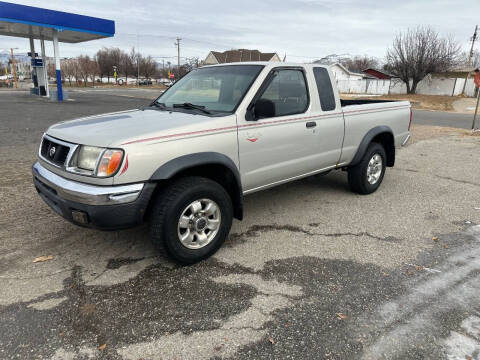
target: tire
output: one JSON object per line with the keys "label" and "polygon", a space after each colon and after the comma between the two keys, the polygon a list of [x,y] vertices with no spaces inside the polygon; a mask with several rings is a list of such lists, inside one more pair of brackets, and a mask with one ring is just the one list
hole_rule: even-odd
{"label": "tire", "polygon": [[[386,168],[386,154],[383,146],[378,143],[370,143],[365,153],[360,162],[356,165],[348,168],[348,181],[352,191],[359,194],[369,194],[375,192],[378,188],[383,180]],[[370,170],[377,170],[369,175],[369,163],[371,163]],[[381,164],[378,164],[375,160],[381,158]]]}
{"label": "tire", "polygon": [[201,177],[184,177],[171,184],[158,195],[152,209],[150,229],[152,242],[158,250],[165,249],[170,256],[178,262],[185,264],[193,264],[210,256],[218,250],[228,236],[232,224],[233,210],[231,198],[222,186],[212,180]]}

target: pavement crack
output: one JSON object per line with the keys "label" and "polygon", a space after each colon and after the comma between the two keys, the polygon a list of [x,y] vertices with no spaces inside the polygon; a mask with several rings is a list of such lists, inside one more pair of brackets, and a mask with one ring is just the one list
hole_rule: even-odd
{"label": "pavement crack", "polygon": [[388,236],[382,237],[374,235],[368,232],[360,232],[356,233],[350,232],[346,232],[344,233],[314,233],[312,234],[317,236],[334,237],[351,236],[358,237],[362,237],[366,236],[377,240],[391,242],[399,242],[402,240],[399,238],[397,238],[393,236]]}
{"label": "pavement crack", "polygon": [[302,233],[306,235],[311,236],[337,237],[348,236],[361,237],[366,236],[377,240],[391,242],[401,242],[401,239],[393,236],[384,236],[386,237],[377,236],[365,231],[361,232],[347,232],[329,233],[325,233],[313,232],[302,228],[298,226],[287,224],[285,225],[271,224],[269,225],[255,225],[251,226],[248,230],[242,233],[238,234],[232,234],[234,240],[241,238],[248,237],[254,237],[258,236],[260,232],[279,231],[287,231],[297,233]]}
{"label": "pavement crack", "polygon": [[465,180],[456,179],[451,177],[438,175],[434,175],[437,177],[441,179],[453,181],[458,183],[467,184],[475,186],[480,187],[480,184],[473,182]]}

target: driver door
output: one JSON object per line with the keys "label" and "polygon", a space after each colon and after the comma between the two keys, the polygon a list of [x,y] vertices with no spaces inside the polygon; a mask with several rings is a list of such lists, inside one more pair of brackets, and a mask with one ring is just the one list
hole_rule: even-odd
{"label": "driver door", "polygon": [[306,74],[303,67],[290,67],[286,68],[275,68],[270,73],[249,106],[245,118],[238,120],[238,132],[239,154],[243,188],[246,193],[251,192],[280,183],[285,180],[316,170],[316,162],[317,138],[315,131],[316,123],[308,118],[310,103]]}

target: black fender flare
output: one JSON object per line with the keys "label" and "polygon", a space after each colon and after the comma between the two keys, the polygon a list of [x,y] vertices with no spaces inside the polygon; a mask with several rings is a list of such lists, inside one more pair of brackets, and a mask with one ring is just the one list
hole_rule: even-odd
{"label": "black fender flare", "polygon": [[[360,143],[356,153],[349,166],[353,166],[359,163],[363,157],[369,145],[376,136],[386,133],[391,135],[393,138],[393,133],[392,129],[388,126],[384,125],[380,125],[373,128],[369,130]],[[393,152],[395,147],[393,143]],[[393,158],[394,160],[394,153]]]}
{"label": "black fender flare", "polygon": [[235,183],[233,187],[233,194],[229,192],[234,206],[234,214],[237,219],[241,220],[243,217],[243,193],[240,173],[235,163],[227,156],[223,154],[215,152],[201,152],[184,155],[171,160],[160,166],[152,175],[150,181],[166,180],[170,179],[179,173],[190,168],[206,165],[221,165],[229,169],[233,175]]}

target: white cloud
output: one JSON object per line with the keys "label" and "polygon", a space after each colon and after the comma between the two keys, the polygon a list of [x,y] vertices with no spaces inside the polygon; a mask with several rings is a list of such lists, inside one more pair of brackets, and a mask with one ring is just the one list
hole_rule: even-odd
{"label": "white cloud", "polygon": [[[128,51],[132,46],[139,47],[141,52],[157,57],[172,57],[164,60],[175,62],[176,50],[174,37],[182,37],[182,56],[189,57],[196,56],[204,58],[210,50],[221,50],[244,47],[278,52],[282,58],[285,52],[289,61],[309,61],[332,53],[367,54],[382,59],[396,32],[420,25],[430,25],[444,35],[453,34],[466,49],[477,18],[473,14],[480,14],[480,2],[476,0],[463,0],[461,5],[455,5],[449,0],[383,0],[300,0],[288,1],[276,0],[208,1],[180,0],[168,3],[157,3],[149,1],[77,0],[50,0],[47,8],[116,20],[116,36],[112,39],[105,39],[79,44],[61,44],[61,56],[73,56],[83,53],[93,54],[103,46],[117,46]],[[28,40],[0,36],[0,48],[19,47],[21,51],[28,51]],[[41,6],[45,4],[35,0],[20,0],[21,5]],[[46,50],[52,55],[53,51],[49,43]]]}

